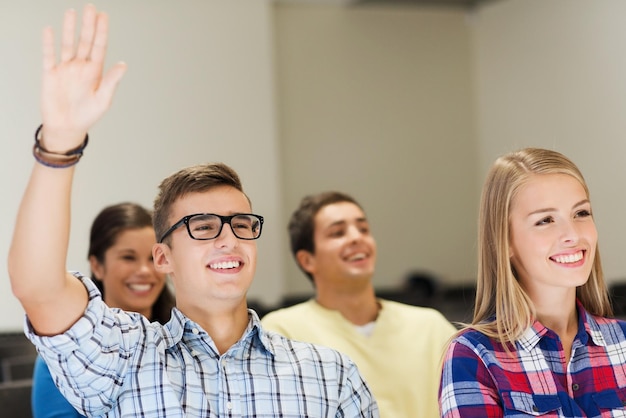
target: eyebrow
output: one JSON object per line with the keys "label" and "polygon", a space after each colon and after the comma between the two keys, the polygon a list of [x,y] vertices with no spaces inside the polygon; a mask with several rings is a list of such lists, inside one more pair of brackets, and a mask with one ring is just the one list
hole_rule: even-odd
{"label": "eyebrow", "polygon": [[118,253],[122,253],[126,252],[126,253],[130,252],[134,253],[138,252],[133,248],[123,247],[118,250]]}
{"label": "eyebrow", "polygon": [[[537,214],[548,212],[553,212],[558,210],[555,208],[541,208],[543,209],[538,209],[530,212],[527,216],[531,216]],[[572,206],[572,208],[576,208],[585,204],[590,203],[590,199],[583,199]]]}
{"label": "eyebrow", "polygon": [[[331,228],[338,225],[343,225],[348,223],[348,220],[343,219],[341,220],[340,220],[333,222],[327,226],[327,228]],[[367,218],[363,217],[360,217],[355,219],[356,223],[368,223]]]}

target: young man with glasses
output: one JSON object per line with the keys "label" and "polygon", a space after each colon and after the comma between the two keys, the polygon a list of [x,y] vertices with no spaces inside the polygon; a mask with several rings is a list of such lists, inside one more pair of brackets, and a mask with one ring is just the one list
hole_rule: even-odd
{"label": "young man with glasses", "polygon": [[42,104],[43,127],[38,131],[33,151],[36,161],[19,210],[9,257],[9,272],[12,288],[28,315],[26,332],[46,362],[58,386],[74,407],[87,416],[138,417],[378,417],[377,406],[356,367],[346,356],[327,348],[294,341],[264,331],[256,314],[246,307],[246,294],[254,277],[257,254],[256,241],[261,235],[263,217],[253,214],[236,172],[224,164],[206,164],[183,169],[162,181],[155,203],[154,226],[159,241],[152,250],[157,271],[170,275],[176,289],[176,305],[169,323],[151,323],[139,314],[107,308],[91,279],[66,272],[65,264],[69,237],[71,188],[75,168],[87,143],[86,131],[107,111],[117,85],[125,71],[125,64],[118,64],[102,77],[107,35],[108,18],[89,4],[85,8],[79,42],[74,46],[75,11],[65,13],[60,62],[56,62],[51,29],[44,31],[44,66]]}
{"label": "young man with glasses", "polygon": [[291,251],[298,265],[315,286],[315,298],[300,304],[269,313],[261,320],[265,327],[297,340],[327,345],[348,355],[358,366],[377,400],[382,418],[438,417],[438,400],[437,395],[442,357],[446,344],[457,329],[437,311],[430,308],[411,306],[377,298],[372,284],[377,252],[376,244],[364,211],[356,200],[347,194],[338,192],[326,192],[305,197],[292,215],[289,225]]}

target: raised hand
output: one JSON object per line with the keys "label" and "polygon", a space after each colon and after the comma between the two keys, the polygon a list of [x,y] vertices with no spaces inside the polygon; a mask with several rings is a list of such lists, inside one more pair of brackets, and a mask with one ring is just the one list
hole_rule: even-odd
{"label": "raised hand", "polygon": [[126,71],[126,65],[120,62],[116,64],[103,75],[104,62],[108,39],[108,16],[104,13],[98,12],[93,5],[86,5],[83,12],[82,24],[77,42],[75,38],[77,16],[73,9],[65,12],[61,37],[60,59],[57,63],[53,32],[50,27],[45,28],[43,34],[43,73],[41,103],[43,123],[43,143],[47,150],[61,152],[76,148],[81,144],[88,130],[100,119],[110,106],[116,87]]}

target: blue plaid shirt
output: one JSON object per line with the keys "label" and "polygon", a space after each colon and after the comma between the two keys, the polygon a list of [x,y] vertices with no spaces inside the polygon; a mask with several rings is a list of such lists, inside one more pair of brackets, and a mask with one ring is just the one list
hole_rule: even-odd
{"label": "blue plaid shirt", "polygon": [[378,408],[366,384],[352,361],[337,351],[306,343],[293,341],[262,329],[257,314],[250,310],[250,322],[241,339],[225,353],[220,355],[208,333],[174,307],[170,321],[166,324],[151,323],[141,315],[107,307],[92,281],[77,274],[89,291],[89,303],[84,315],[65,334],[49,337],[37,336],[27,320],[25,327],[26,334],[37,347],[65,397],[79,410],[88,416],[143,417],[379,417]]}

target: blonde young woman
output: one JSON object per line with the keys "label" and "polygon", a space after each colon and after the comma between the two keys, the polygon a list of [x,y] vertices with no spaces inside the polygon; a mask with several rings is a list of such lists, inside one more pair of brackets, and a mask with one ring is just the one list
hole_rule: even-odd
{"label": "blonde young woman", "polygon": [[626,416],[626,323],[612,318],[612,310],[602,272],[597,243],[597,235],[587,186],[581,173],[574,163],[558,152],[542,149],[528,148],[499,157],[490,170],[483,189],[479,219],[479,263],[474,320],[454,338],[445,354],[439,396],[441,417],[499,417],[503,416],[582,417]]}

